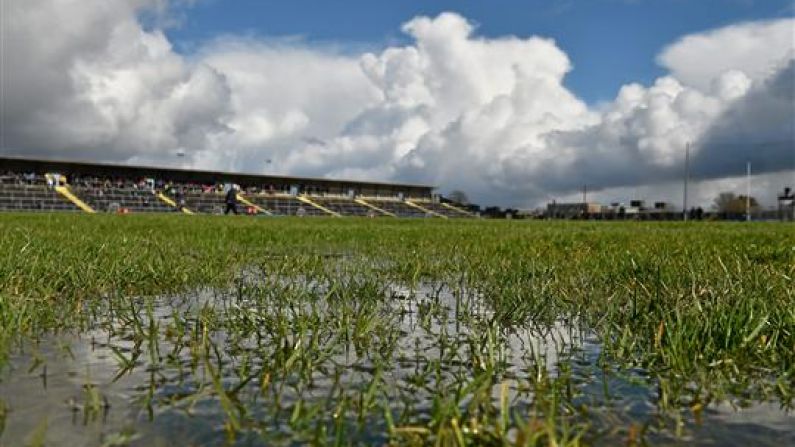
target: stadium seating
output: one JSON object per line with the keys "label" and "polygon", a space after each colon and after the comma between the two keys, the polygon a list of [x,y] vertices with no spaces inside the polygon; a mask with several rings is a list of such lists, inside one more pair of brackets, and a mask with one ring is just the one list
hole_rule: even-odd
{"label": "stadium seating", "polygon": [[0,186],[0,210],[5,211],[79,211],[81,210],[52,189],[43,184],[35,184],[34,185],[1,183]]}
{"label": "stadium seating", "polygon": [[33,174],[10,173],[0,176],[0,211],[81,211],[76,206],[64,198],[53,189],[48,187],[44,177]]}
{"label": "stadium seating", "polygon": [[125,211],[138,213],[139,212],[175,212],[176,208],[170,206],[159,200],[152,190],[144,190],[128,187],[119,187],[115,186],[107,187],[90,187],[72,186],[73,192],[96,211],[101,212],[112,212]]}
{"label": "stadium seating", "polygon": [[[223,213],[225,205],[224,193],[214,192],[188,192],[184,193],[185,206],[192,211],[200,213],[217,214]],[[176,199],[176,196],[170,196],[175,199]]]}
{"label": "stadium seating", "polygon": [[[12,159],[5,159],[6,174],[0,174],[0,211],[68,211],[140,213],[174,213],[183,210],[188,213],[222,214],[225,208],[225,190],[237,174],[186,171],[76,163]],[[276,216],[335,216],[432,218],[447,217],[473,217],[467,212],[430,200],[431,188],[417,185],[363,184],[352,182],[336,185],[334,181],[292,178],[265,177],[261,183],[251,176],[237,176],[247,182],[242,189],[237,211],[241,214],[260,214]],[[403,200],[403,194],[410,194],[411,200]],[[364,194],[363,198],[354,198],[353,194]]]}
{"label": "stadium seating", "polygon": [[250,201],[268,211],[274,215],[285,216],[328,216],[329,214],[322,210],[302,202],[298,198],[287,195],[258,194],[251,196],[246,196]]}
{"label": "stadium seating", "polygon": [[352,199],[345,197],[313,197],[312,200],[327,208],[344,216],[350,216],[371,217],[386,216],[385,214],[378,212],[373,209],[357,203]]}
{"label": "stadium seating", "polygon": [[475,217],[460,208],[454,207],[449,207],[439,203],[428,200],[416,200],[413,202],[424,208],[447,217],[450,218],[469,218]]}
{"label": "stadium seating", "polygon": [[434,216],[432,213],[428,213],[407,204],[403,201],[397,199],[375,198],[366,198],[365,200],[370,203],[379,208],[394,214],[398,217],[429,218]]}

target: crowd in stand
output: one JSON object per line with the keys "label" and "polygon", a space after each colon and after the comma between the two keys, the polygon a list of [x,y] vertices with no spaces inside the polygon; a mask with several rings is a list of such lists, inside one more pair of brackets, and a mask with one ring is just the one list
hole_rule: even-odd
{"label": "crowd in stand", "polygon": [[66,178],[58,174],[51,174],[39,175],[33,172],[23,173],[8,171],[4,174],[0,175],[0,183],[8,185],[15,185],[22,186],[26,185],[30,186],[37,185],[46,185],[50,187],[66,184]]}
{"label": "crowd in stand", "polygon": [[[162,192],[171,197],[177,198],[202,194],[225,194],[229,187],[229,183],[211,183],[177,182],[145,177],[136,178],[112,176],[102,176],[73,174],[68,177],[68,184],[76,188],[86,190],[90,194],[100,196],[120,190],[148,192],[153,193]],[[332,194],[328,187],[303,184],[264,184],[262,185],[250,185],[238,188],[244,195],[289,195],[306,194],[314,196],[338,197],[343,194],[337,193]],[[66,176],[53,173],[42,175],[31,172],[27,173],[8,171],[0,176],[0,183],[23,185],[43,185],[56,186],[55,183],[66,184],[67,180]]]}
{"label": "crowd in stand", "polygon": [[[260,186],[252,185],[244,187],[237,186],[240,191],[247,195],[259,195],[257,194],[271,195],[290,194],[294,192],[298,194],[323,195],[329,194],[328,188],[324,188],[300,184],[293,187],[289,185],[280,185],[269,184]],[[168,182],[164,184],[160,181],[156,188],[166,191],[167,194],[172,195],[180,192],[183,194],[221,194],[226,192],[228,188],[228,184],[221,183],[211,184],[185,183]]]}
{"label": "crowd in stand", "polygon": [[0,183],[7,184],[26,185],[45,184],[45,178],[32,172],[28,173],[23,173],[7,171],[4,174],[0,175]]}
{"label": "crowd in stand", "polygon": [[[185,194],[216,194],[225,193],[228,185],[223,183],[208,184],[194,183],[179,183],[160,179],[144,178],[135,179],[120,177],[106,177],[79,175],[75,174],[69,177],[69,184],[75,187],[89,189],[98,192],[116,189],[134,190],[151,192],[163,191],[170,195]],[[28,185],[42,185],[48,183],[48,177],[55,176],[65,181],[65,177],[57,174],[41,175],[32,172],[26,173],[8,171],[0,175],[0,182],[5,184]],[[259,186],[249,186],[240,189],[247,194],[288,194],[292,191],[290,185],[276,185],[271,184]],[[311,186],[297,185],[297,192],[320,195],[328,193],[327,189]]]}
{"label": "crowd in stand", "polygon": [[153,185],[145,179],[140,179],[138,182],[131,179],[118,177],[108,177],[86,176],[73,175],[71,179],[71,185],[78,187],[100,189],[108,189],[112,188],[123,189],[131,189],[152,190],[154,185]]}

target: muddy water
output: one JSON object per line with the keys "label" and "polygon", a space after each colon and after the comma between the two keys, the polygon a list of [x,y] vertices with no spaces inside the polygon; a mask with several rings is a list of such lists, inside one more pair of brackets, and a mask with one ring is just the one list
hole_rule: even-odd
{"label": "muddy water", "polygon": [[[266,379],[253,373],[251,383],[242,381],[247,374],[240,373],[248,361],[254,373],[272,360],[255,355],[260,352],[279,353],[265,341],[230,333],[221,326],[209,336],[217,348],[223,389],[241,389],[238,398],[251,421],[231,439],[226,428],[229,419],[212,380],[213,369],[193,358],[191,349],[167,332],[177,314],[190,323],[209,309],[222,316],[217,321],[252,318],[274,310],[244,296],[203,291],[192,295],[155,300],[149,314],[159,328],[158,345],[137,337],[129,330],[129,317],[111,316],[89,332],[55,334],[19,347],[0,377],[0,399],[7,410],[0,446],[18,446],[43,440],[46,445],[245,445],[298,444],[308,442],[318,419],[329,419],[343,390],[353,397],[366,390],[377,374],[390,400],[386,404],[396,415],[409,407],[417,424],[429,419],[438,383],[453,384],[488,358],[471,355],[471,340],[489,332],[482,324],[491,314],[475,295],[463,298],[445,289],[429,286],[417,291],[398,286],[385,287],[385,307],[377,309],[380,321],[396,336],[391,365],[375,365],[372,348],[359,348],[348,342],[331,342],[332,351],[311,368],[311,380],[293,377],[263,393],[261,387]],[[575,322],[560,321],[542,328],[514,328],[502,331],[493,354],[500,376],[490,391],[495,401],[500,398],[501,383],[506,383],[512,408],[528,408],[534,396],[520,386],[532,374],[571,374],[573,405],[588,409],[587,421],[596,428],[589,442],[599,445],[626,443],[626,433],[612,428],[643,424],[647,442],[664,445],[795,445],[795,416],[771,402],[753,403],[740,409],[727,403],[709,405],[697,420],[687,413],[680,421],[658,415],[656,385],[642,370],[614,371],[600,363],[601,344],[589,332],[577,328]],[[349,427],[345,437],[359,442],[381,444],[387,439],[381,413],[377,408],[361,422],[351,412],[344,422]],[[330,311],[328,303],[296,309],[297,314]],[[137,312],[146,327],[144,306]],[[308,413],[303,423],[294,416]],[[436,366],[434,374],[423,374]],[[312,293],[326,293],[320,288]]]}

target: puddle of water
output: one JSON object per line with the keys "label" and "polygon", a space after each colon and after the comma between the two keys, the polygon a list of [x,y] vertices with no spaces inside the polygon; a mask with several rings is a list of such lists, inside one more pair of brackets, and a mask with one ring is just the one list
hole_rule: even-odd
{"label": "puddle of water", "polygon": [[786,411],[778,404],[770,402],[755,403],[746,408],[735,407],[724,401],[723,403],[710,405],[705,411],[704,421],[695,428],[690,438],[691,444],[698,443],[702,439],[708,440],[701,445],[760,445],[760,440],[764,440],[767,445],[791,446],[795,445],[795,414]]}
{"label": "puddle of water", "polygon": [[[0,439],[4,445],[23,445],[33,438],[38,431],[46,430],[46,445],[101,445],[114,435],[138,423],[137,408],[134,404],[135,389],[143,378],[143,374],[137,373],[114,380],[118,367],[111,350],[92,343],[90,336],[77,337],[68,333],[42,341],[40,347],[29,346],[11,361],[9,369],[4,371],[0,385],[0,396],[8,409],[5,431]],[[92,399],[94,395],[88,385],[99,392],[99,400]],[[43,363],[34,367],[37,358]]]}
{"label": "puddle of water", "polygon": [[[321,281],[275,279],[223,293],[204,290],[190,295],[137,302],[136,310],[110,309],[94,329],[80,335],[60,334],[23,346],[0,376],[0,398],[10,410],[0,444],[21,446],[38,431],[45,432],[48,445],[100,445],[123,440],[133,445],[212,444],[264,445],[309,443],[314,437],[329,438],[344,428],[343,438],[382,444],[387,441],[383,405],[396,417],[406,412],[405,424],[424,424],[431,418],[435,397],[449,397],[479,371],[488,371],[487,393],[494,403],[502,397],[501,383],[507,383],[507,397],[513,409],[530,409],[535,398],[526,385],[533,376],[570,376],[573,406],[589,408],[584,420],[594,426],[594,444],[625,443],[625,432],[610,430],[636,423],[649,424],[648,441],[664,445],[795,445],[795,420],[792,415],[766,402],[738,411],[725,405],[709,405],[699,421],[687,418],[682,436],[673,436],[675,430],[654,428],[667,418],[658,414],[655,383],[642,371],[610,371],[599,364],[601,346],[592,334],[572,322],[559,321],[545,327],[501,327],[494,322],[491,311],[476,294],[427,285],[415,290],[399,285],[377,286],[383,301],[349,301],[333,298]],[[232,441],[227,435],[231,414],[242,427]],[[374,381],[378,390],[369,405],[365,401]],[[462,409],[476,397],[469,393],[457,405]],[[356,338],[355,324],[378,326],[359,330],[365,336]],[[156,330],[157,345],[144,335]],[[219,385],[233,398],[219,398]],[[316,323],[320,331],[302,330]],[[312,362],[297,368],[295,362]],[[350,287],[370,287],[352,282]],[[358,314],[376,318],[354,318]]]}

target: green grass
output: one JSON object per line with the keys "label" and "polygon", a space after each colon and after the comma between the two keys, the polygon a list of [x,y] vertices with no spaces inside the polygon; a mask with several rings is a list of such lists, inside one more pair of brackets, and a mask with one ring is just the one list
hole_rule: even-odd
{"label": "green grass", "polygon": [[[787,224],[479,221],[329,219],[260,219],[202,216],[0,215],[0,368],[12,358],[18,345],[54,331],[102,327],[113,335],[135,340],[145,364],[193,371],[191,377],[203,377],[192,395],[173,402],[158,402],[154,386],[141,405],[186,407],[203,398],[213,398],[226,421],[224,434],[229,442],[253,435],[276,441],[261,411],[286,424],[284,438],[316,443],[385,440],[400,444],[463,444],[581,445],[612,439],[643,442],[645,432],[700,411],[708,403],[725,399],[770,400],[791,406],[795,371],[795,227]],[[541,333],[563,322],[575,332],[595,337],[602,349],[593,376],[625,377],[628,371],[640,371],[641,381],[651,389],[658,418],[637,422],[613,409],[622,424],[612,427],[587,407],[581,384],[586,379],[571,349],[557,349],[561,362],[553,371],[533,352],[521,367],[510,363],[507,345],[516,334]],[[173,306],[166,320],[153,316],[162,303],[150,298],[200,289],[225,294],[218,304],[189,310]],[[403,301],[390,295],[391,284],[430,292]],[[137,367],[135,351],[116,353],[121,375]],[[407,343],[406,315],[417,325],[416,348]],[[430,409],[418,410],[417,402],[427,402]],[[352,360],[340,366],[340,355]],[[322,398],[311,393],[323,388]]]}

